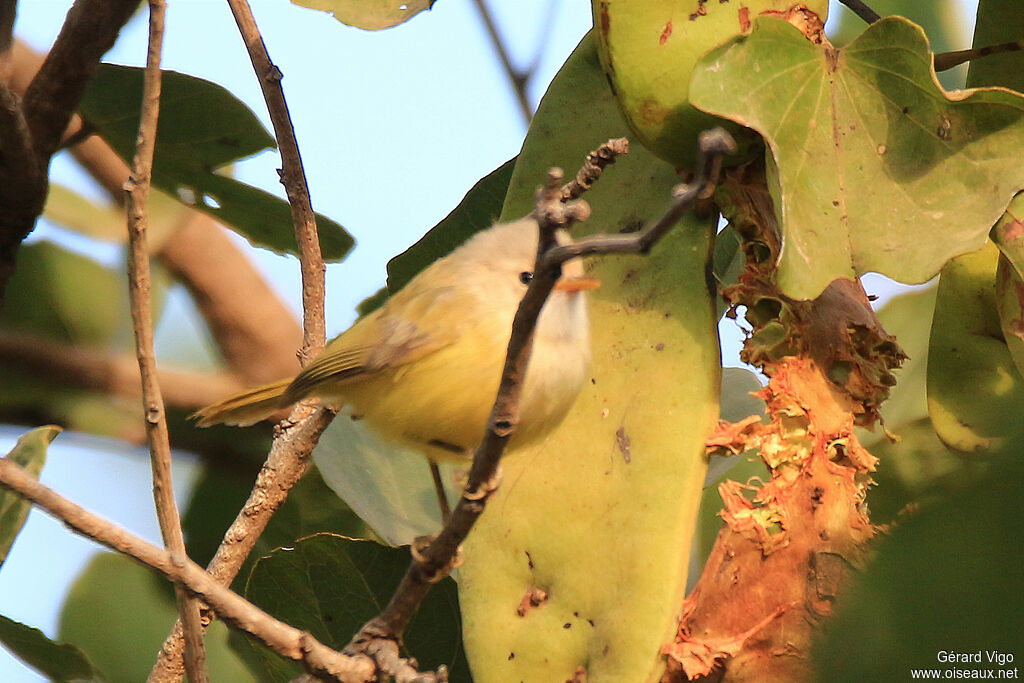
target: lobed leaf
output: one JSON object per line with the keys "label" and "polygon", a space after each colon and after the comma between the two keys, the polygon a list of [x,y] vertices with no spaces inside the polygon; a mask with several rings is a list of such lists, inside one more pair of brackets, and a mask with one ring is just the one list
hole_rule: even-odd
{"label": "lobed leaf", "polygon": [[760,18],[751,37],[738,39],[706,55],[693,74],[690,100],[701,109],[754,128],[768,141],[777,177],[775,202],[784,239],[777,275],[783,291],[798,298],[814,298],[832,279],[876,271],[906,283],[921,283],[933,277],[950,258],[982,247],[989,229],[1024,182],[1024,170],[1017,153],[1024,141],[1024,96],[998,88],[946,94],[935,81],[927,40],[920,28],[903,18],[887,18],[875,23],[844,49],[812,45],[796,29],[775,18]]}

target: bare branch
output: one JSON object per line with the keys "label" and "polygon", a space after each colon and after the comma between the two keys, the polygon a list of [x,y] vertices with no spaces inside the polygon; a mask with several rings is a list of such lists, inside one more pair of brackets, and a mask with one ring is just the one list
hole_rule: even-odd
{"label": "bare branch", "polygon": [[24,96],[25,116],[31,130],[34,149],[44,167],[58,147],[63,135],[102,56],[114,44],[119,32],[139,4],[139,0],[76,0],[69,12],[60,32],[45,61]]}
{"label": "bare branch", "polygon": [[44,169],[33,149],[32,136],[19,99],[4,83],[0,81],[0,149],[3,153],[0,157],[0,306],[2,304],[7,283],[14,271],[15,257],[20,244],[33,228],[36,219],[42,211],[47,185]]}
{"label": "bare branch", "polygon": [[[34,334],[0,331],[0,365],[23,368],[40,378],[57,381],[66,386],[98,391],[115,396],[135,398],[140,396],[140,376],[137,360],[126,355],[116,355],[106,351],[61,343]],[[242,389],[246,386],[238,377],[221,373],[201,373],[173,371],[157,368],[157,379],[163,392],[166,405],[190,410]]]}
{"label": "bare branch", "polygon": [[281,83],[283,76],[279,69],[272,63],[249,6],[247,0],[227,0],[248,50],[268,108],[282,158],[281,181],[285,188],[291,208],[302,273],[302,293],[304,320],[304,339],[300,356],[303,364],[320,353],[325,342],[324,303],[324,278],[325,266],[322,259],[316,225],[301,157]]}
{"label": "bare branch", "polygon": [[983,57],[1008,52],[1024,50],[1024,41],[1018,41],[962,50],[934,54],[934,67],[936,71],[948,70],[966,62]]}
{"label": "bare branch", "polygon": [[617,157],[628,153],[629,145],[627,138],[615,138],[603,144],[587,156],[584,164],[577,173],[573,180],[561,189],[561,201],[566,201],[577,198],[584,192],[589,189],[600,176],[606,166],[614,163]]}
{"label": "bare branch", "polygon": [[[131,177],[126,185],[129,246],[128,272],[131,309],[141,381],[146,430],[152,467],[154,502],[163,540],[176,566],[182,566],[187,559],[180,517],[173,494],[169,437],[164,404],[157,379],[151,303],[151,281],[147,235],[147,204],[150,188],[161,92],[161,71],[160,67],[166,7],[164,0],[149,0],[150,16],[147,61],[144,74],[143,96],[136,150]],[[185,665],[190,681],[208,683],[198,601],[188,596],[180,584],[175,584],[178,611],[184,625],[185,643]]]}
{"label": "bare branch", "polygon": [[533,113],[526,90],[527,85],[532,74],[532,70],[524,72],[516,69],[512,64],[505,45],[497,31],[497,27],[486,4],[485,0],[474,0],[475,5],[481,17],[490,40],[497,53],[498,57],[514,91],[524,122],[528,125],[532,119]]}
{"label": "bare branch", "polygon": [[352,683],[366,683],[373,680],[374,664],[370,659],[357,655],[345,655],[330,649],[308,634],[277,620],[240,596],[221,585],[200,567],[187,559],[178,562],[167,552],[90,513],[44,486],[13,462],[0,457],[0,484],[44,509],[75,531],[158,571],[172,581],[185,586],[189,592],[214,607],[227,623],[247,633],[285,657],[302,663],[310,672],[328,679]]}
{"label": "bare branch", "polygon": [[840,0],[841,3],[847,7],[868,24],[873,23],[881,19],[881,16],[861,0]]}
{"label": "bare branch", "polygon": [[[309,468],[311,451],[335,414],[321,407],[313,411],[306,402],[299,403],[277,434],[267,460],[260,472],[249,498],[226,533],[222,542],[208,566],[208,573],[222,585],[228,585],[236,575],[272,516],[285,500],[290,490]],[[162,646],[156,663],[148,678],[151,683],[180,680],[182,672],[182,625],[178,622]],[[206,620],[212,619],[213,614],[204,614]]]}
{"label": "bare branch", "polygon": [[[6,53],[11,49],[13,42],[13,28],[16,17],[17,9],[17,0],[0,0],[0,61],[6,60],[7,56]],[[5,80],[2,70],[0,70],[0,79]]]}
{"label": "bare branch", "polygon": [[[346,651],[370,653],[381,640],[399,641],[409,621],[432,584],[441,579],[457,564],[459,548],[485,507],[488,499],[500,483],[499,461],[518,421],[518,400],[531,349],[533,332],[542,307],[561,274],[561,264],[575,256],[574,251],[555,246],[554,231],[586,216],[589,210],[583,202],[562,202],[561,171],[554,168],[539,195],[535,212],[540,228],[539,250],[534,275],[516,312],[499,389],[483,441],[475,453],[466,487],[448,522],[437,537],[425,548],[414,553],[414,559],[389,603],[379,615],[367,623],[353,638]],[[701,136],[701,173],[697,182],[681,191],[666,215],[651,228],[641,233],[623,238],[633,243],[610,237],[584,239],[584,254],[633,252],[645,253],[689,207],[713,192],[723,154],[736,148],[728,133],[718,129]],[[393,675],[378,658],[378,665],[385,674]]]}

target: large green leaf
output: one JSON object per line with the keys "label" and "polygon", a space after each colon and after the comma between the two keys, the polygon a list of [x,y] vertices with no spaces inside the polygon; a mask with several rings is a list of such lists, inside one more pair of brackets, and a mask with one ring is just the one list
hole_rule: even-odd
{"label": "large green leaf", "polygon": [[[1024,34],[1024,15],[1017,0],[979,0],[973,45],[978,48],[1004,43],[1017,43]],[[972,87],[993,86],[1007,87],[1024,93],[1024,54],[1019,51],[1011,51],[988,56],[971,62],[968,75],[968,85]]]}
{"label": "large green leaf", "polygon": [[337,20],[347,25],[367,30],[379,30],[392,27],[407,21],[420,12],[431,9],[436,0],[291,0],[294,4],[331,13]]}
{"label": "large green leaf", "polygon": [[25,625],[0,615],[0,642],[8,650],[22,661],[54,681],[61,683],[73,681],[80,683],[104,680],[93,667],[83,652],[70,643],[59,643],[49,639],[39,630]]}
{"label": "large green leaf", "polygon": [[949,258],[980,248],[989,230],[1024,181],[1018,152],[1024,139],[1024,97],[1006,90],[982,90],[967,94],[947,94],[935,83],[926,39],[919,27],[899,17],[879,20],[843,50],[813,45],[791,26],[777,19],[761,18],[749,38],[739,39],[709,53],[694,72],[690,96],[697,107],[757,129],[768,141],[778,171],[776,205],[784,240],[777,277],[784,292],[800,298],[814,298],[831,280],[875,270],[902,282],[919,283],[932,278]]}
{"label": "large green leaf", "polygon": [[[7,454],[6,458],[18,465],[28,473],[38,478],[46,459],[47,448],[56,436],[62,431],[60,427],[50,425],[37,428],[21,436],[12,451]],[[31,503],[14,492],[0,487],[0,566],[1,568],[14,541],[24,524],[31,508]]]}
{"label": "large green leaf", "polygon": [[[279,548],[292,545],[297,539],[319,532],[329,532],[352,536],[364,536],[370,534],[366,527],[333,491],[325,485],[317,469],[313,467],[291,490],[283,505],[275,512],[236,578],[232,588],[241,592],[252,565],[256,559]],[[222,541],[224,532],[233,520],[249,495],[258,466],[249,472],[220,469],[208,466],[193,488],[190,501],[183,518],[183,526],[190,557],[202,565],[207,564]]]}
{"label": "large green leaf", "polygon": [[[337,649],[343,648],[362,625],[381,611],[398,585],[410,562],[409,549],[387,547],[371,541],[355,540],[331,534],[316,534],[257,561],[247,584],[246,597],[274,616],[310,633],[324,644]],[[449,667],[451,682],[466,682],[470,680],[462,648],[457,592],[454,580],[446,578],[433,586],[404,634],[403,644],[424,669],[434,669],[443,664]]]}
{"label": "large green leaf", "polygon": [[[171,587],[146,569],[124,556],[107,553],[97,555],[75,582],[66,600],[60,621],[59,639],[75,644],[98,668],[110,683],[135,683],[146,680],[160,646],[173,625],[177,614]],[[228,681],[242,683],[255,680],[227,646],[227,628],[222,622],[213,622],[204,639],[208,670],[212,681]]]}
{"label": "large green leaf", "polygon": [[[595,258],[586,268],[603,283],[590,297],[593,363],[591,378],[564,422],[542,443],[505,455],[502,484],[467,541],[459,586],[468,652],[476,681],[569,680],[583,667],[589,680],[640,681],[659,675],[661,646],[672,638],[686,583],[689,549],[706,468],[703,445],[718,416],[720,357],[714,304],[706,277],[715,222],[687,218],[647,255]],[[541,103],[516,164],[501,218],[510,219],[532,211],[535,191],[553,165],[573,175],[591,149],[628,131],[599,61],[593,37],[584,39],[553,81]],[[610,166],[585,197],[592,207],[591,219],[574,229],[575,234],[630,231],[665,212],[673,185],[682,180],[673,167],[634,144],[629,154]],[[547,590],[547,601],[520,616],[517,611],[536,586]]]}
{"label": "large green leaf", "polygon": [[[290,210],[286,202],[268,193],[215,172],[230,163],[274,146],[274,141],[248,108],[222,87],[201,79],[170,71],[163,71],[160,115],[154,160],[153,184],[188,205],[210,215],[242,234],[255,244],[282,253],[296,253]],[[80,111],[122,158],[131,161],[137,135],[143,76],[141,68],[104,64],[96,72],[80,104]],[[355,243],[340,225],[318,214],[317,219],[323,256],[328,260],[341,260]]]}

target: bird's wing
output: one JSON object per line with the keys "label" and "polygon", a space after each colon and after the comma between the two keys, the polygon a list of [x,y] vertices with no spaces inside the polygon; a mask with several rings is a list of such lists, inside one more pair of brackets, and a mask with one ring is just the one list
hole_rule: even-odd
{"label": "bird's wing", "polygon": [[295,378],[286,391],[283,402],[292,402],[317,393],[316,388],[324,384],[353,381],[394,367],[413,362],[454,342],[461,336],[461,321],[468,313],[460,309],[454,287],[442,286],[411,294],[400,292],[379,309],[361,320],[329,343],[323,352]]}

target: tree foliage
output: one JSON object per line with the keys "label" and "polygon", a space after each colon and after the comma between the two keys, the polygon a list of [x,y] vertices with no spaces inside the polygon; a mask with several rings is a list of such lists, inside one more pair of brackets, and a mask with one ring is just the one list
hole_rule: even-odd
{"label": "tree foliage", "polygon": [[[878,2],[883,18],[870,24],[835,4],[792,10],[789,2],[727,3],[593,0],[595,24],[547,87],[518,155],[476,182],[446,218],[387,264],[387,288],[360,307],[363,315],[478,230],[528,214],[551,166],[574,173],[588,152],[611,137],[629,136],[634,145],[585,195],[593,215],[576,233],[631,234],[662,215],[675,185],[691,179],[700,130],[723,124],[743,142],[717,187],[649,256],[601,256],[587,266],[605,284],[590,300],[594,361],[589,383],[556,433],[503,461],[504,480],[465,546],[455,578],[440,577],[405,634],[402,652],[425,670],[446,666],[450,681],[877,680],[935,666],[939,650],[1009,654],[1021,643],[1020,487],[1024,274],[1020,152],[1024,138],[1024,17],[1009,0],[980,0],[973,48],[1018,44],[968,55],[970,68],[935,74],[935,52],[964,47],[955,3]],[[33,427],[4,460],[39,475],[48,445],[63,427],[137,443],[145,441],[137,372],[131,363],[126,273],[49,241],[20,244],[41,212],[90,240],[123,241],[119,212],[73,188],[38,182],[58,135],[83,155],[85,167],[107,189],[124,185],[136,146],[143,70],[97,63],[129,13],[122,8],[88,19],[70,13],[66,40],[81,62],[43,68],[10,49],[0,129],[0,183],[22,171],[26,182],[0,190],[0,422]],[[299,327],[217,224],[242,234],[254,247],[297,254],[287,202],[230,177],[229,164],[278,143],[226,84],[165,72],[149,216],[157,308],[173,283],[184,284],[219,359],[160,375],[173,444],[202,458],[203,472],[182,515],[189,557],[216,566],[224,530],[244,504],[268,448],[289,448],[268,427],[195,429],[185,415],[231,391],[288,373],[300,340]],[[431,481],[423,464],[344,415],[325,430],[308,471],[223,582],[271,615],[338,650],[386,605],[422,540],[438,528]],[[103,554],[92,562],[68,595],[57,639],[0,614],[0,644],[53,680],[136,681],[145,677],[176,613],[171,585],[121,557]],[[288,681],[302,673],[297,663],[231,624],[217,624],[205,639],[212,680]],[[302,2],[359,29],[378,30],[427,17],[434,2]],[[0,487],[0,565],[22,529],[29,504],[12,490]],[[723,316],[743,320],[745,369],[722,368],[718,323]],[[919,288],[874,310],[860,278],[870,272]],[[354,242],[340,224],[316,217],[325,260],[345,259]],[[973,668],[1007,671],[1014,662],[998,656]],[[823,31],[826,8],[837,18],[835,31]],[[53,108],[39,110],[40,92],[52,94]]]}

